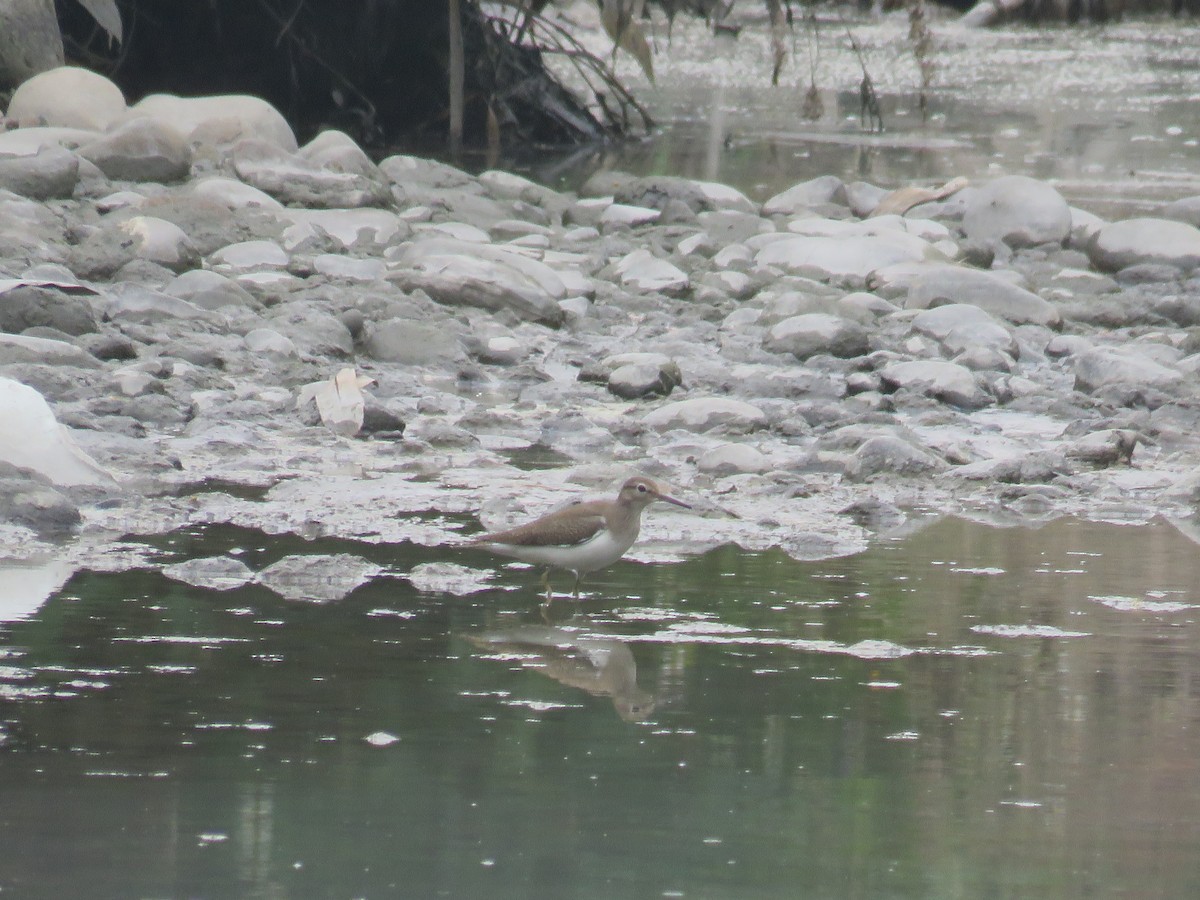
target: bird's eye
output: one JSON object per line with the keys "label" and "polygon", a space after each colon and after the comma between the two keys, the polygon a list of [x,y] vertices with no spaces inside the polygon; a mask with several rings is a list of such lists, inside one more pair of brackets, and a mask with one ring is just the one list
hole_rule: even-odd
{"label": "bird's eye", "polygon": [[638,484],[636,489],[640,492],[644,493],[647,491],[647,487],[643,484]]}

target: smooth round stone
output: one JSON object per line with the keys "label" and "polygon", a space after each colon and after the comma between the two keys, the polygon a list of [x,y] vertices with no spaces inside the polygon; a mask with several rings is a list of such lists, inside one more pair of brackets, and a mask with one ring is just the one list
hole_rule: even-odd
{"label": "smooth round stone", "polygon": [[332,171],[382,177],[377,167],[363,149],[347,133],[334,129],[326,129],[297,151],[297,156],[316,166]]}
{"label": "smooth round stone", "polygon": [[779,215],[794,216],[812,208],[832,203],[843,204],[847,202],[846,188],[840,177],[827,175],[799,183],[769,198],[762,206],[762,215],[767,216]]}
{"label": "smooth round stone", "polygon": [[684,272],[669,262],[657,258],[647,250],[637,249],[626,255],[616,263],[615,270],[623,286],[638,291],[676,294],[687,290],[690,284],[688,277]]}
{"label": "smooth round stone", "polygon": [[652,396],[667,396],[683,381],[678,366],[672,361],[665,364],[660,364],[649,362],[633,363],[617,366],[609,376],[607,383],[608,390],[615,395],[624,399],[636,399]]}
{"label": "smooth round stone", "polygon": [[25,126],[59,126],[103,132],[125,117],[127,108],[123,93],[112,81],[87,69],[70,66],[62,66],[34,76],[20,85],[14,93],[10,102],[7,115]]}
{"label": "smooth round stone", "polygon": [[258,97],[247,95],[216,95],[186,98],[167,94],[153,94],[145,97],[131,108],[131,113],[157,119],[174,127],[192,144],[229,145],[249,136],[272,142],[281,149],[291,152],[297,149],[296,139],[285,118],[269,103]]}
{"label": "smooth round stone", "polygon": [[367,282],[381,280],[386,272],[386,264],[380,259],[365,259],[336,254],[321,254],[314,259],[313,264],[315,271],[327,277],[349,281]]}
{"label": "smooth round stone", "polygon": [[764,347],[773,352],[789,352],[802,360],[820,354],[828,354],[836,357],[851,358],[864,355],[870,351],[868,332],[859,324],[837,316],[820,313],[810,313],[787,318],[771,327],[764,340]]}
{"label": "smooth round stone", "polygon": [[60,425],[42,395],[36,390],[15,380],[0,376],[0,419],[5,425],[0,430],[0,460],[17,467],[33,470],[57,486],[89,485],[111,487],[116,484],[113,477],[79,447],[66,429]]}
{"label": "smooth round stone", "polygon": [[507,335],[498,335],[486,339],[480,346],[477,356],[482,362],[500,365],[513,365],[521,361],[526,354],[526,349],[522,343],[514,337]]}
{"label": "smooth round stone", "polygon": [[942,304],[966,304],[976,306],[995,316],[1016,324],[1034,324],[1054,328],[1061,327],[1061,315],[1054,305],[1035,294],[994,273],[954,266],[937,266],[911,279],[904,307],[911,309],[926,309]]}
{"label": "smooth round stone", "polygon": [[660,210],[618,203],[611,203],[599,214],[598,223],[606,229],[621,228],[629,228],[652,223],[658,220],[661,214]]}
{"label": "smooth round stone", "polygon": [[191,153],[181,133],[167,124],[148,118],[139,118],[128,122],[78,149],[78,154],[98,167],[107,177],[115,180],[143,182],[173,182],[187,178],[191,167]]}
{"label": "smooth round stone", "polygon": [[365,352],[377,360],[408,365],[424,365],[439,362],[445,363],[461,359],[464,355],[456,334],[442,325],[396,318],[375,324],[369,331],[364,343]]}
{"label": "smooth round stone", "polygon": [[786,271],[823,278],[852,278],[864,280],[877,269],[898,264],[945,259],[944,255],[922,239],[902,232],[895,231],[876,235],[818,236],[787,237],[771,242],[757,253],[755,260],[758,265],[780,267]]}
{"label": "smooth round stone", "polygon": [[152,324],[179,319],[184,320],[195,319],[210,322],[219,320],[213,313],[185,300],[143,287],[126,283],[122,289],[109,293],[109,301],[105,308],[105,317],[113,321]]}
{"label": "smooth round stone", "polygon": [[214,176],[195,181],[190,188],[193,195],[224,206],[232,210],[247,208],[258,208],[275,211],[284,209],[281,203],[264,192],[236,179],[218,176]]}
{"label": "smooth round stone", "polygon": [[53,328],[68,335],[80,335],[95,332],[98,326],[92,304],[86,297],[79,294],[56,289],[53,285],[25,284],[19,282],[9,290],[0,280],[0,332],[19,333],[28,328],[39,326]]}
{"label": "smooth round stone", "polygon": [[119,223],[119,229],[133,239],[137,258],[148,260],[176,272],[192,268],[199,264],[200,257],[190,238],[180,227],[171,222],[153,216],[136,216]]}
{"label": "smooth round stone", "polygon": [[1112,347],[1104,346],[1084,350],[1072,358],[1076,389],[1089,393],[1110,385],[1117,384],[1137,387],[1172,388],[1183,382],[1183,374],[1179,369],[1156,361],[1137,349],[1129,347]]}
{"label": "smooth round stone", "polygon": [[837,306],[839,313],[863,324],[867,324],[880,317],[892,314],[898,310],[897,306],[887,300],[872,293],[864,292],[853,292],[838,299]]}
{"label": "smooth round stone", "polygon": [[271,329],[263,328],[258,328],[247,333],[243,339],[248,350],[253,353],[263,353],[287,357],[298,357],[298,351],[293,341],[287,337]]}
{"label": "smooth round stone", "polygon": [[558,303],[566,298],[566,287],[555,271],[545,264],[493,245],[480,245],[446,239],[424,239],[406,244],[392,265],[388,278],[407,291],[422,290],[437,302],[449,306],[468,306],[494,310],[509,310],[520,317],[555,325],[561,324],[566,314]]}
{"label": "smooth round stone", "polygon": [[1138,264],[1149,263],[1167,264],[1189,272],[1200,264],[1200,229],[1183,222],[1152,218],[1134,218],[1105,225],[1099,228],[1087,245],[1087,253],[1094,266],[1104,271],[1113,272]]}
{"label": "smooth round stone", "polygon": [[962,221],[963,230],[971,242],[986,245],[998,240],[1016,248],[1048,243],[1064,243],[1070,235],[1072,227],[1071,211],[1066,201],[1056,189],[1042,181],[1019,175],[999,177],[970,194]]}
{"label": "smooth round stone", "polygon": [[[396,214],[386,210],[362,208],[358,209],[285,209],[279,217],[290,221],[295,225],[322,232],[335,240],[345,248],[362,248],[376,251],[409,234],[409,226],[403,223]],[[284,240],[288,241],[286,230]]]}
{"label": "smooth round stone", "polygon": [[846,467],[846,475],[849,479],[861,481],[878,474],[885,473],[906,476],[918,476],[944,471],[950,467],[945,461],[893,435],[878,435],[865,440],[853,454]]}
{"label": "smooth round stone", "polygon": [[0,366],[13,364],[30,363],[88,368],[97,368],[101,365],[96,358],[82,349],[65,341],[34,336],[0,333]]}
{"label": "smooth round stone", "polygon": [[767,423],[767,417],[760,408],[749,403],[728,398],[700,397],[669,403],[646,414],[642,419],[646,425],[659,431],[678,429],[701,432],[719,427],[734,431],[749,431],[765,427]]}
{"label": "smooth round stone", "polygon": [[697,462],[698,471],[719,477],[742,474],[757,474],[769,471],[772,467],[768,458],[762,453],[749,445],[737,443],[727,443],[714,448],[704,453]]}
{"label": "smooth round stone", "polygon": [[988,399],[979,386],[973,373],[968,369],[955,363],[933,360],[919,360],[890,364],[879,372],[885,386],[893,390],[904,388],[915,391],[949,404],[965,408],[977,408],[987,405]]}
{"label": "smooth round stone", "polygon": [[289,256],[277,242],[265,240],[253,240],[228,245],[210,254],[209,263],[214,267],[236,273],[268,269],[285,269],[289,262]]}
{"label": "smooth round stone", "polygon": [[182,273],[162,288],[164,293],[186,300],[206,309],[216,309],[226,306],[255,307],[259,304],[246,290],[230,279],[212,270],[197,269]]}
{"label": "smooth round stone", "polygon": [[7,157],[0,150],[0,188],[34,200],[65,199],[72,197],[79,181],[80,159],[73,152],[54,146],[41,148],[36,154]]}

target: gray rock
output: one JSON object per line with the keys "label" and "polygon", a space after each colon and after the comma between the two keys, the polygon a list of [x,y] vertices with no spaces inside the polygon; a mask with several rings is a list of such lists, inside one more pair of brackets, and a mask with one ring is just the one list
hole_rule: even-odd
{"label": "gray rock", "polygon": [[757,474],[770,471],[772,466],[768,457],[755,448],[743,443],[725,443],[705,452],[697,461],[697,467],[701,472],[718,477],[743,474]]}
{"label": "gray rock", "polygon": [[992,315],[1016,324],[1034,324],[1054,328],[1061,327],[1061,315],[1050,302],[992,273],[960,267],[938,266],[916,276],[910,283],[904,306],[909,309],[925,309],[947,303],[968,304],[979,307]]}
{"label": "gray rock", "polygon": [[867,218],[879,205],[882,200],[891,192],[884,188],[865,182],[858,181],[845,185],[846,201],[854,215],[860,218]]}
{"label": "gray rock", "polygon": [[1158,217],[1186,223],[1200,229],[1200,195],[1196,195],[1178,199],[1163,206],[1158,212]]}
{"label": "gray rock", "polygon": [[846,187],[840,178],[831,174],[799,183],[771,197],[762,205],[762,215],[767,216],[778,215],[793,216],[814,208],[829,204],[845,205],[847,201]]}
{"label": "gray rock", "polygon": [[254,139],[243,139],[234,145],[232,152],[234,171],[240,179],[283,203],[313,208],[350,208],[385,205],[392,197],[382,173],[377,177],[351,172],[336,171],[312,164],[301,157],[284,151],[274,144]]}
{"label": "gray rock", "polygon": [[1076,459],[1097,467],[1106,467],[1118,464],[1130,465],[1140,435],[1136,431],[1128,429],[1105,429],[1090,433],[1070,445],[1065,453],[1069,459]]}
{"label": "gray rock", "polygon": [[367,396],[364,410],[363,423],[359,433],[381,439],[398,440],[403,436],[406,429],[406,423],[400,414],[375,398]]}
{"label": "gray rock", "polygon": [[183,137],[177,130],[155,119],[137,118],[80,147],[77,154],[97,166],[107,177],[115,180],[143,182],[174,182],[186,178],[191,169],[191,153]]}
{"label": "gray rock", "polygon": [[225,306],[232,306],[256,309],[262,305],[251,294],[235,282],[212,270],[196,269],[181,274],[162,288],[163,293],[188,301],[203,309],[215,310]]}
{"label": "gray rock", "polygon": [[243,339],[248,350],[255,354],[266,354],[284,357],[298,357],[298,351],[293,341],[289,338],[272,329],[266,328],[255,328],[245,334]]}
{"label": "gray rock", "polygon": [[787,237],[773,241],[758,251],[755,259],[759,266],[775,266],[789,272],[824,279],[851,279],[861,284],[877,269],[904,263],[942,261],[946,258],[931,245],[917,237],[898,230],[887,229],[876,234],[849,234],[838,236],[806,236]]}
{"label": "gray rock", "polygon": [[750,237],[775,231],[775,227],[770,221],[755,214],[733,210],[720,210],[701,213],[698,217],[698,223],[707,237],[713,241],[717,247],[726,247],[732,244],[740,244]]}
{"label": "gray rock", "polygon": [[216,556],[191,559],[181,563],[164,566],[162,570],[163,574],[174,580],[211,590],[223,591],[237,589],[255,581],[255,573],[242,561],[230,556]]}
{"label": "gray rock", "polygon": [[894,363],[884,367],[879,373],[885,388],[892,390],[906,389],[920,393],[951,405],[967,409],[979,408],[988,405],[990,399],[980,387],[973,373],[965,367],[949,362],[930,360],[919,360]]}
{"label": "gray rock", "polygon": [[846,477],[852,480],[861,481],[882,473],[904,476],[920,476],[945,471],[950,467],[944,460],[893,435],[876,435],[863,442],[854,453],[846,465]]}
{"label": "gray rock", "polygon": [[353,337],[341,319],[327,311],[322,304],[306,301],[295,301],[279,308],[266,320],[265,325],[290,339],[301,352],[319,356],[346,357],[353,355],[354,349]]}
{"label": "gray rock", "polygon": [[701,432],[719,427],[734,432],[752,431],[767,426],[766,416],[760,408],[743,401],[718,397],[698,397],[666,404],[646,414],[642,420],[644,424],[658,431],[677,429]]}
{"label": "gray rock", "polygon": [[59,147],[46,147],[31,156],[0,156],[0,188],[34,200],[71,198],[79,181],[79,156]]}
{"label": "gray rock", "polygon": [[656,175],[625,181],[616,185],[612,195],[615,203],[664,211],[671,202],[683,204],[694,214],[719,209],[731,209],[743,212],[756,211],[755,205],[739,192],[726,186],[700,182],[673,176]]}
{"label": "gray rock", "polygon": [[96,358],[82,349],[64,341],[21,335],[0,333],[0,365],[8,365],[26,363],[39,363],[58,366],[72,366],[82,368],[97,368],[101,366]]}
{"label": "gray rock", "polygon": [[999,351],[1015,359],[1019,354],[1018,345],[1010,330],[978,306],[958,303],[941,306],[921,311],[912,320],[912,330],[936,338],[950,353],[960,353],[972,348],[987,348]]}
{"label": "gray rock", "polygon": [[297,151],[296,156],[314,166],[327,171],[360,175],[372,181],[382,182],[385,177],[372,160],[350,136],[340,130],[328,129],[320,133]]}
{"label": "gray rock", "polygon": [[656,257],[647,250],[639,248],[625,255],[615,264],[615,271],[622,285],[634,291],[663,293],[670,295],[679,295],[685,293],[690,287],[690,282],[686,273],[668,261]]}
{"label": "gray rock", "polygon": [[1027,176],[1014,175],[998,178],[970,194],[962,220],[962,227],[969,241],[987,245],[999,241],[1016,248],[1048,243],[1064,243],[1070,235],[1072,224],[1071,212],[1066,200],[1050,185]]}
{"label": "gray rock", "polygon": [[183,229],[173,223],[161,218],[149,216],[136,216],[116,223],[117,239],[128,243],[134,257],[160,265],[174,272],[181,272],[197,267],[200,262],[200,254]]}
{"label": "gray rock", "polygon": [[76,336],[97,331],[98,326],[91,302],[82,294],[49,286],[23,285],[7,291],[0,290],[0,332],[19,333],[29,328],[42,326],[56,329],[64,334]]}
{"label": "gray rock", "polygon": [[1117,385],[1139,388],[1171,389],[1180,385],[1184,377],[1180,370],[1157,362],[1144,354],[1141,348],[1126,346],[1116,347],[1102,346],[1085,350],[1071,359],[1076,389],[1088,393],[1093,393],[1102,388]]}
{"label": "gray rock", "polygon": [[8,0],[0,9],[0,90],[17,85],[38,74],[62,65],[64,60],[64,47],[54,7],[39,0]]}
{"label": "gray rock", "polygon": [[1200,229],[1183,222],[1152,218],[1134,218],[1107,224],[1097,230],[1087,245],[1086,250],[1092,264],[1103,271],[1115,272],[1135,264],[1148,263],[1168,264],[1184,271],[1189,271],[1200,265]]}
{"label": "gray rock", "polygon": [[464,358],[464,352],[455,330],[446,327],[445,323],[436,324],[402,319],[390,319],[370,326],[363,342],[363,348],[368,355],[377,360],[408,365],[425,365],[433,363],[451,364]]}
{"label": "gray rock", "polygon": [[637,399],[654,396],[667,396],[682,383],[682,376],[677,365],[673,361],[663,365],[648,363],[632,363],[619,366],[610,375],[607,382],[607,388],[613,394],[623,399]]}
{"label": "gray rock", "polygon": [[484,190],[474,177],[462,170],[448,164],[428,159],[401,154],[396,154],[386,158],[379,163],[379,169],[395,184],[405,190],[416,187],[440,190],[447,189],[469,189],[478,194]]}
{"label": "gray rock", "polygon": [[810,313],[787,318],[771,327],[764,339],[764,347],[773,352],[789,352],[803,361],[820,353],[843,358],[852,358],[864,355],[870,351],[868,331],[861,325],[839,316],[817,313]]}
{"label": "gray rock", "polygon": [[71,499],[55,488],[44,478],[28,470],[23,470],[4,462],[0,462],[0,520],[28,528],[43,537],[60,538],[69,534],[82,523],[82,518],[79,509]]}
{"label": "gray rock", "polygon": [[105,320],[126,323],[154,324],[178,320],[195,320],[214,324],[220,321],[214,313],[179,298],[137,285],[124,283],[114,286],[104,310]]}
{"label": "gray rock", "polygon": [[449,306],[469,306],[495,310],[507,310],[522,318],[558,326],[563,320],[564,313],[557,303],[566,297],[566,287],[554,271],[542,263],[491,245],[478,245],[447,239],[429,239],[409,243],[399,255],[388,278],[406,291],[422,290],[436,301]]}

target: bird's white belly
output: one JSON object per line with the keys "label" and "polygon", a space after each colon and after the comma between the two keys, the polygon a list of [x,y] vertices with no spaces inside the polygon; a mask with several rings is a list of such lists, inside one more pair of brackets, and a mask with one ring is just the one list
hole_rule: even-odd
{"label": "bird's white belly", "polygon": [[584,543],[568,546],[536,546],[493,543],[484,545],[493,551],[528,563],[554,567],[583,574],[607,567],[619,559],[628,551],[636,537],[626,542],[615,540],[610,531],[604,530]]}

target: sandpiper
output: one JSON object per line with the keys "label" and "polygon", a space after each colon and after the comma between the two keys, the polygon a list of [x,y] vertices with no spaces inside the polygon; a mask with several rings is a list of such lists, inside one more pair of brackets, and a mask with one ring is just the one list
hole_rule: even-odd
{"label": "sandpiper", "polygon": [[614,500],[578,501],[519,527],[473,537],[472,543],[498,554],[547,568],[543,578],[548,602],[552,596],[549,583],[549,568],[565,569],[575,575],[573,595],[578,600],[580,582],[585,574],[607,567],[622,557],[638,538],[642,511],[654,501],[664,501],[685,508],[691,508],[689,504],[665,494],[654,481],[643,477],[632,477],[625,482]]}

